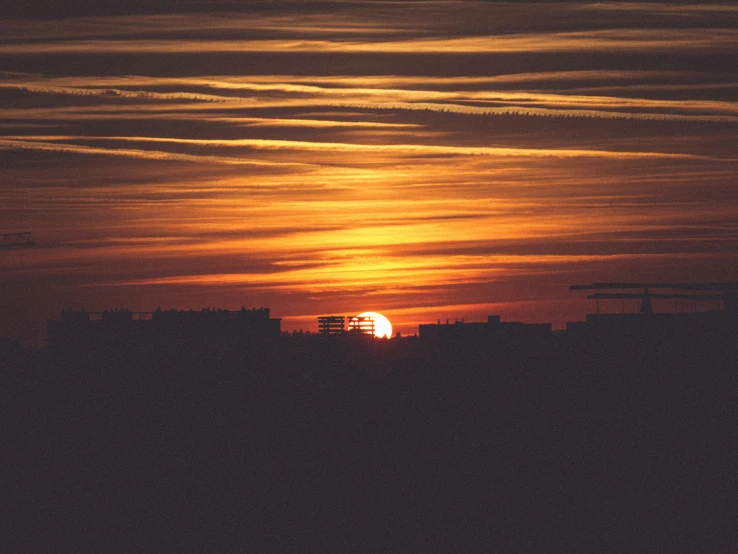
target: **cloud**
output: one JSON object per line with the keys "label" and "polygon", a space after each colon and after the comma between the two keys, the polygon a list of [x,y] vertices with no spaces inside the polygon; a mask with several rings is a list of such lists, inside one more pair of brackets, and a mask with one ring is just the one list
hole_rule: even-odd
{"label": "cloud", "polygon": [[17,140],[0,138],[0,149],[11,150],[17,149],[76,154],[116,156],[161,161],[179,161],[214,164],[265,166],[271,167],[280,165],[297,166],[305,166],[305,163],[264,161],[222,156],[204,155],[195,155],[167,152],[158,150],[124,149],[119,148],[113,149],[81,145],[63,144],[52,142],[56,138],[52,136],[43,136],[42,141],[32,140]]}
{"label": "cloud", "polygon": [[[0,89],[24,91],[37,94],[55,94],[96,98],[100,101],[95,107],[87,105],[59,110],[27,109],[5,110],[6,115],[14,117],[97,118],[106,113],[112,118],[123,114],[128,118],[140,117],[134,111],[167,114],[172,117],[208,118],[212,121],[225,121],[224,116],[206,114],[216,111],[221,113],[249,109],[307,108],[326,107],[341,109],[430,111],[482,116],[519,115],[542,117],[579,117],[583,118],[738,123],[738,107],[735,101],[696,99],[662,99],[594,94],[589,89],[587,94],[568,92],[534,92],[523,90],[495,90],[439,89],[438,84],[459,86],[480,81],[416,80],[414,84],[424,84],[424,88],[396,88],[400,85],[412,85],[390,77],[380,86],[369,87],[367,83],[348,78],[317,84],[306,84],[290,76],[268,78],[230,79],[93,79],[86,81],[78,79],[18,79],[0,84]],[[317,120],[307,122],[302,118],[283,118],[287,126],[329,126]],[[357,121],[336,123],[332,126],[382,126],[377,122]],[[595,74],[577,72],[570,78],[585,81],[599,78]],[[161,92],[139,88],[179,87],[180,90]],[[253,118],[249,121],[265,124],[267,118]],[[393,123],[385,126],[400,127],[409,123]],[[201,90],[215,90],[221,94],[205,93]],[[505,76],[507,82],[517,82],[510,76]],[[618,90],[636,90],[632,85]],[[690,86],[675,89],[686,92]],[[152,100],[170,105],[151,104]],[[655,85],[644,85],[647,91]],[[526,73],[522,78],[534,78]],[[725,88],[732,85],[717,83]],[[600,79],[609,78],[599,74]]]}
{"label": "cloud", "polygon": [[539,34],[522,34],[431,39],[422,38],[397,41],[369,41],[294,39],[246,40],[170,40],[165,39],[117,40],[85,40],[50,42],[37,42],[0,44],[0,55],[114,54],[144,54],[167,53],[175,54],[218,53],[381,53],[466,54],[541,52],[578,52],[584,50],[598,52],[662,52],[686,50],[691,51],[735,51],[738,47],[738,29],[706,29],[702,28],[673,30],[667,29],[625,29]]}
{"label": "cloud", "polygon": [[[276,162],[247,160],[239,157],[209,156],[199,156],[171,153],[158,150],[122,149],[106,148],[69,144],[60,144],[56,141],[75,141],[128,142],[158,144],[187,145],[210,148],[245,148],[257,150],[283,150],[352,153],[386,153],[401,156],[474,156],[560,158],[606,158],[623,160],[651,158],[670,159],[721,159],[698,155],[642,151],[617,151],[578,149],[564,149],[442,146],[419,144],[367,144],[314,142],[260,139],[191,139],[152,137],[123,137],[55,136],[22,136],[6,137],[0,141],[0,147],[64,151],[76,153],[106,154],[157,159],[180,159],[184,161],[203,161],[213,163],[260,165],[270,165]],[[732,158],[724,161],[737,161]]]}

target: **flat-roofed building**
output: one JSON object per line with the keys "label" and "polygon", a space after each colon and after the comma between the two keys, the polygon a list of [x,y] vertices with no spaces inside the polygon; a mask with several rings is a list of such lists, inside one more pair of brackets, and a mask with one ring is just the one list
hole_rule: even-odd
{"label": "flat-roofed building", "polygon": [[513,340],[542,339],[551,335],[551,324],[531,324],[516,322],[502,322],[500,315],[490,315],[486,322],[447,321],[443,324],[440,319],[436,324],[420,324],[419,329],[419,335],[422,340],[433,342],[454,342],[458,341],[471,342],[486,342],[507,339]]}
{"label": "flat-roofed building", "polygon": [[178,345],[190,347],[216,342],[228,346],[268,339],[278,338],[281,331],[281,318],[271,318],[269,308],[232,310],[207,308],[202,310],[156,310],[152,312],[132,312],[126,309],[109,310],[96,312],[66,310],[61,313],[60,319],[49,321],[48,326],[49,347],[54,348],[82,348],[86,349],[115,345],[136,347]]}

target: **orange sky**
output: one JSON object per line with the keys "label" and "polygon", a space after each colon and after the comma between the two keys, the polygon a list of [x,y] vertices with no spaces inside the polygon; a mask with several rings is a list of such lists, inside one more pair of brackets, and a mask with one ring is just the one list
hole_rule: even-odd
{"label": "orange sky", "polygon": [[449,319],[481,320],[498,313],[506,320],[553,322],[555,327],[585,317],[587,302],[569,292],[569,284],[594,281],[738,281],[738,68],[738,9],[726,4],[600,3],[344,2],[210,3],[198,13],[149,6],[127,15],[101,7],[91,13],[26,10],[0,21],[0,232],[33,231],[38,248],[0,252],[0,333],[43,343],[45,322],[65,307],[93,310],[124,306],[131,309],[269,306],[287,329],[315,329],[317,315],[381,311],[401,333],[416,333],[418,323]]}

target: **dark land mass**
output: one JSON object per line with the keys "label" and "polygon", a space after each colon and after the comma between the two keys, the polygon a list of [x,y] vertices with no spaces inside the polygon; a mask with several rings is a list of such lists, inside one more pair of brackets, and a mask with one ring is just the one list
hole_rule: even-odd
{"label": "dark land mass", "polygon": [[3,414],[2,542],[4,552],[76,551],[343,552],[619,551],[730,552],[738,546],[738,468],[736,464],[737,345],[734,337],[705,336],[676,340],[631,337],[595,342],[558,335],[536,342],[427,344],[418,339],[379,341],[296,335],[238,345],[207,343],[148,347],[119,343],[68,350],[28,350],[9,342],[2,343],[0,368]]}

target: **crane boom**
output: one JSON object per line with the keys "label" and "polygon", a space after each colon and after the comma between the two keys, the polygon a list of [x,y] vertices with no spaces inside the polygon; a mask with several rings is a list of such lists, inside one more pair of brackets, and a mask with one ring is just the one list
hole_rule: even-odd
{"label": "crane boom", "polygon": [[596,283],[585,285],[571,285],[569,290],[596,290],[619,289],[660,289],[658,288],[704,291],[729,291],[738,290],[738,283],[734,282],[714,283],[656,283],[650,282],[622,283],[612,283],[594,282]]}

